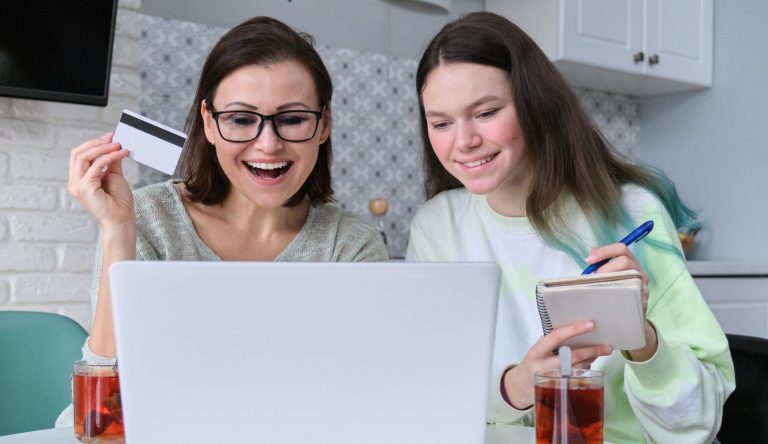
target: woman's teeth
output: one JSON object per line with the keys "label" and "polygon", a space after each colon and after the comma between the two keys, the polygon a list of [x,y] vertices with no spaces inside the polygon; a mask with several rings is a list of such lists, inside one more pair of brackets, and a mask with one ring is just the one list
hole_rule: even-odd
{"label": "woman's teeth", "polygon": [[492,160],[495,156],[495,154],[486,158],[471,162],[466,163],[462,163],[462,165],[466,166],[471,168],[479,166]]}
{"label": "woman's teeth", "polygon": [[271,163],[261,162],[244,162],[244,163],[254,175],[264,178],[270,178],[275,179],[287,171],[290,166],[290,162],[283,161],[281,162],[275,162]]}
{"label": "woman's teeth", "polygon": [[287,167],[288,163],[289,162],[264,163],[260,162],[257,163],[253,162],[245,162],[249,167],[257,169],[270,170]]}

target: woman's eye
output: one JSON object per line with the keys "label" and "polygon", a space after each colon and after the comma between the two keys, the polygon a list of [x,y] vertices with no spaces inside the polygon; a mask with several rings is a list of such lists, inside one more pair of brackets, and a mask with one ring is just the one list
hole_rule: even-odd
{"label": "woman's eye", "polygon": [[227,116],[225,120],[228,124],[240,126],[248,126],[256,124],[258,120],[254,116],[245,114],[236,114]]}
{"label": "woman's eye", "polygon": [[305,116],[292,115],[280,116],[276,121],[277,124],[283,126],[287,126],[300,125],[308,120]]}
{"label": "woman's eye", "polygon": [[435,122],[437,123],[432,123],[431,125],[434,130],[438,130],[445,129],[449,126],[449,123],[447,122]]}

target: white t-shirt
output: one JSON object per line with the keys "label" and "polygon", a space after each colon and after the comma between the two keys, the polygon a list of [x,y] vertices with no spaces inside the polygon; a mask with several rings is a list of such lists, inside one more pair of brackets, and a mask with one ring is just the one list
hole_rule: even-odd
{"label": "white t-shirt", "polygon": [[543,242],[526,217],[506,217],[498,214],[490,207],[485,196],[475,195],[462,188],[444,192],[427,202],[417,213],[412,222],[409,246],[406,255],[407,261],[450,261],[493,262],[499,265],[501,272],[500,292],[496,327],[489,412],[489,419],[497,418],[501,421],[518,421],[524,412],[515,413],[501,397],[498,385],[503,371],[512,363],[520,362],[527,351],[543,334],[535,299],[535,287],[542,277],[556,277],[580,274],[579,266],[565,253],[551,248]]}

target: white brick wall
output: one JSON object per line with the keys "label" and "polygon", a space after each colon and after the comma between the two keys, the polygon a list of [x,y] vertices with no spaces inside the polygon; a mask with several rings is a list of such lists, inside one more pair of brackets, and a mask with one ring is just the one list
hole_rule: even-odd
{"label": "white brick wall", "polygon": [[56,255],[54,247],[46,246],[24,245],[19,243],[0,246],[0,269],[11,272],[25,272],[29,271],[40,272],[54,272],[56,265]]}
{"label": "white brick wall", "polygon": [[11,209],[52,210],[56,208],[56,195],[57,191],[55,187],[47,185],[25,184],[0,184],[0,208],[7,209]]}
{"label": "white brick wall", "polygon": [[[53,312],[68,315],[89,329],[91,316],[88,294],[94,250],[98,236],[96,224],[78,203],[66,191],[69,151],[80,143],[114,129],[123,108],[138,111],[141,86],[139,73],[140,55],[140,21],[137,15],[141,0],[120,0],[117,21],[110,86],[109,105],[105,108],[89,106],[0,97],[0,310],[29,310]],[[124,170],[130,183],[138,180],[138,167],[130,161],[125,161]]]}
{"label": "white brick wall", "polygon": [[0,304],[4,304],[9,300],[10,292],[8,284],[4,281],[0,281]]}
{"label": "white brick wall", "polygon": [[2,179],[7,175],[8,156],[6,153],[0,152],[0,179]]}

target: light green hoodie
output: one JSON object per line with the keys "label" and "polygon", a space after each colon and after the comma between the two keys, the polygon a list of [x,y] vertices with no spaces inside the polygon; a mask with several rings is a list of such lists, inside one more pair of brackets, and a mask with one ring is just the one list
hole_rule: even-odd
{"label": "light green hoodie", "polygon": [[[734,371],[726,337],[688,273],[682,254],[655,247],[645,240],[634,245],[635,255],[641,247],[647,273],[650,277],[647,318],[657,330],[658,348],[654,356],[646,362],[631,362],[619,351],[595,361],[591,368],[605,372],[605,439],[615,443],[653,442],[664,443],[711,443],[720,427],[723,404],[735,387]],[[493,212],[484,196],[473,195],[463,188],[440,193],[420,209],[412,222],[407,261],[491,261],[497,263],[502,270],[488,417],[489,423],[507,424],[512,423],[533,425],[532,410],[519,411],[502,400],[499,388],[502,373],[511,364],[520,362],[529,349],[543,334],[535,302],[535,286],[540,279],[578,275],[581,268],[564,253],[545,244],[525,217],[506,217]],[[623,186],[623,203],[637,224],[653,219],[655,226],[648,238],[681,248],[673,222],[663,206],[652,194],[638,186]],[[597,246],[583,215],[572,204],[567,215],[569,224],[589,246]]]}

